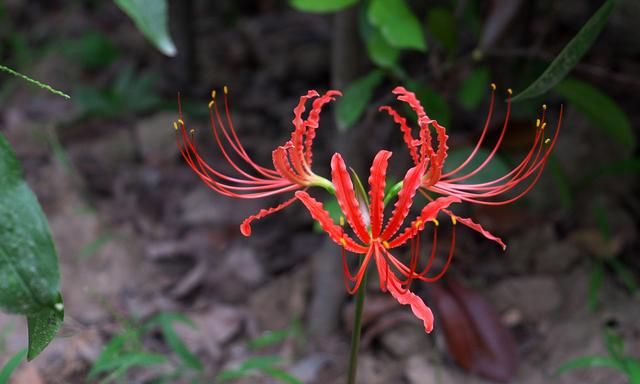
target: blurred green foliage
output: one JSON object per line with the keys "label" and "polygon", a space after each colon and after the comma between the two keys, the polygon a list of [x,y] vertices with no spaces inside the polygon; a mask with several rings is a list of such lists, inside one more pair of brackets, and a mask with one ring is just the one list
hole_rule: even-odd
{"label": "blurred green foliage", "polygon": [[[196,355],[192,353],[174,330],[174,323],[182,323],[194,328],[196,327],[184,314],[169,312],[163,312],[143,323],[132,320],[126,321],[122,331],[111,338],[107,343],[93,365],[88,375],[89,380],[94,380],[101,376],[100,383],[110,383],[124,380],[131,369],[163,366],[167,369],[159,369],[155,378],[155,382],[168,383],[184,380],[194,383],[202,382],[201,372],[203,368],[202,362]],[[159,329],[171,353],[162,353],[147,351],[143,345],[143,338]]]}
{"label": "blurred green foliage", "polygon": [[616,370],[627,377],[630,384],[640,384],[640,360],[635,357],[625,354],[624,340],[611,328],[607,327],[604,332],[604,343],[607,348],[609,356],[590,356],[580,357],[569,361],[562,365],[556,372],[558,376],[577,369],[606,367]]}

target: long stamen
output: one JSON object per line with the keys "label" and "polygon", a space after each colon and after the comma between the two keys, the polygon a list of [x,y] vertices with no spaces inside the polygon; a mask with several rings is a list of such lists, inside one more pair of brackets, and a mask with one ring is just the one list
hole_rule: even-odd
{"label": "long stamen", "polygon": [[493,112],[495,96],[496,86],[493,82],[491,85],[491,95],[488,114],[487,115],[482,132],[474,149],[464,162],[450,172],[443,174],[442,177],[445,178],[452,176],[457,173],[465,167],[475,156],[482,144],[489,127]]}

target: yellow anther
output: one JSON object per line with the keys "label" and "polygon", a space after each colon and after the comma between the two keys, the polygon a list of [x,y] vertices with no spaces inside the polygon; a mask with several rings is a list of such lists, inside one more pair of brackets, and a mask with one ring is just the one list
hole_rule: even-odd
{"label": "yellow anther", "polygon": [[542,124],[540,128],[542,129],[540,130],[544,130],[546,126],[546,122],[545,122],[543,123]]}
{"label": "yellow anther", "polygon": [[552,139],[548,138],[543,142],[546,144],[548,144],[551,140]]}
{"label": "yellow anther", "polygon": [[540,127],[540,123],[541,123],[540,119],[536,119],[536,127]]}
{"label": "yellow anther", "polygon": [[225,85],[223,88],[224,93],[227,94],[228,94],[228,87]]}
{"label": "yellow anther", "polygon": [[339,222],[340,226],[344,226],[345,222],[344,216],[341,215],[339,219]]}
{"label": "yellow anther", "polygon": [[340,241],[341,245],[344,247],[346,247],[346,242],[345,238],[341,238]]}
{"label": "yellow anther", "polygon": [[195,129],[190,129],[190,134],[193,134],[191,135],[195,134]]}
{"label": "yellow anther", "polygon": [[180,125],[184,126],[185,124],[183,120],[181,119],[179,119],[178,122]]}
{"label": "yellow anther", "polygon": [[508,94],[511,95],[512,95],[513,92],[511,88],[508,88],[507,91]]}
{"label": "yellow anther", "polygon": [[177,122],[174,122],[173,125],[175,130],[177,131],[179,129],[178,126]]}
{"label": "yellow anther", "polygon": [[439,221],[435,218],[434,217],[431,221],[433,222],[435,226],[439,226]]}
{"label": "yellow anther", "polygon": [[491,83],[490,85],[492,90],[495,91],[496,89],[496,85],[495,83]]}
{"label": "yellow anther", "polygon": [[385,248],[388,249],[390,246],[388,242],[387,241],[383,241],[382,243]]}
{"label": "yellow anther", "polygon": [[211,97],[214,101],[216,97],[216,90],[212,90],[211,95]]}
{"label": "yellow anther", "polygon": [[215,101],[213,100],[211,100],[208,105],[208,108],[211,109],[212,109],[215,103]]}
{"label": "yellow anther", "polygon": [[545,104],[542,105],[543,110],[546,110],[547,109],[547,105]]}
{"label": "yellow anther", "polygon": [[415,227],[418,228],[423,224],[423,221],[419,219],[415,222]]}
{"label": "yellow anther", "polygon": [[456,216],[452,215],[450,216],[451,218],[452,224],[455,225],[456,225],[457,221]]}

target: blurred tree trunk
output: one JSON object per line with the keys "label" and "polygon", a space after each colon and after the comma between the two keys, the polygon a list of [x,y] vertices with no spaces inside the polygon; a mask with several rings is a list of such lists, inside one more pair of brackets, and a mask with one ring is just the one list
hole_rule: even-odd
{"label": "blurred tree trunk", "polygon": [[178,1],[172,1],[169,3],[171,30],[171,34],[177,47],[177,55],[174,60],[170,60],[171,66],[171,73],[175,77],[178,89],[188,89],[198,78],[196,59],[196,51],[195,47],[196,43],[195,26],[194,4],[193,0],[182,0]]}
{"label": "blurred tree trunk", "polygon": [[[313,294],[310,312],[309,328],[312,334],[317,337],[327,336],[335,332],[340,320],[340,309],[346,295],[343,282],[341,260],[336,245],[327,237],[322,247],[313,254]],[[332,43],[331,74],[332,88],[341,90],[359,75],[362,65],[364,54],[358,31],[358,7],[352,7],[336,14],[334,20]],[[357,146],[349,146],[351,131],[336,134],[339,139],[334,141],[334,146],[333,150],[345,154],[351,161],[359,157],[347,155],[353,150],[358,150]],[[358,169],[357,164],[351,164]]]}

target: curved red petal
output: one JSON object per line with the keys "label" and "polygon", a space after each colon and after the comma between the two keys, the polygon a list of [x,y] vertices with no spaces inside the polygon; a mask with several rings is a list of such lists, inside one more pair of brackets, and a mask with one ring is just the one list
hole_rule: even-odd
{"label": "curved red petal", "polygon": [[243,235],[247,237],[251,235],[251,223],[255,220],[260,219],[266,216],[281,210],[287,207],[293,203],[296,199],[294,196],[286,201],[274,207],[265,209],[261,209],[257,214],[250,216],[244,220],[240,227],[240,230]]}
{"label": "curved red petal", "polygon": [[399,191],[397,200],[393,211],[392,216],[382,234],[380,239],[387,240],[393,236],[401,226],[409,211],[413,201],[416,192],[420,184],[425,167],[423,163],[412,168],[406,173],[401,190]]}
{"label": "curved red petal", "polygon": [[289,161],[288,152],[290,148],[291,142],[288,142],[285,146],[281,146],[275,149],[272,153],[273,164],[278,173],[293,183],[300,185],[305,185],[306,183],[304,179],[293,169]]}
{"label": "curved red petal", "polygon": [[416,165],[419,163],[418,153],[417,152],[413,137],[411,133],[411,128],[407,124],[407,119],[399,115],[399,113],[389,106],[383,106],[379,108],[379,111],[384,111],[388,113],[393,118],[394,122],[400,126],[400,129],[403,134],[403,139],[407,146],[412,159]]}
{"label": "curved red petal", "polygon": [[315,135],[315,131],[319,125],[320,113],[324,105],[329,102],[335,100],[334,96],[342,96],[342,92],[335,90],[330,90],[313,102],[312,108],[305,123],[307,128],[304,142],[305,150],[305,158],[308,165],[311,166],[312,162],[312,146]]}
{"label": "curved red petal", "polygon": [[464,218],[454,215],[451,211],[445,210],[443,211],[453,218],[455,218],[456,222],[459,222],[483,235],[484,237],[497,243],[501,246],[503,250],[506,250],[506,244],[498,237],[492,234],[481,226],[481,225],[475,222],[469,218]]}
{"label": "curved red petal", "polygon": [[332,181],[334,185],[336,198],[348,222],[358,237],[365,243],[370,242],[370,237],[363,219],[358,202],[356,198],[352,182],[344,162],[340,154],[335,153],[332,158],[331,162],[332,174]]}
{"label": "curved red petal", "polygon": [[427,204],[422,210],[419,216],[399,235],[396,238],[389,242],[389,247],[394,248],[402,245],[415,236],[419,232],[423,230],[425,223],[435,219],[440,210],[442,210],[452,204],[460,202],[461,200],[454,196],[449,196],[445,197],[441,197]]}
{"label": "curved red petal", "polygon": [[384,209],[384,197],[386,181],[386,174],[388,163],[388,161],[392,154],[390,151],[382,150],[375,157],[371,167],[369,180],[370,188],[369,197],[370,195],[370,209],[371,231],[374,238],[378,237],[382,228],[383,215]]}
{"label": "curved red petal", "polygon": [[334,242],[351,252],[363,254],[367,252],[368,248],[358,244],[345,234],[342,228],[334,223],[328,212],[324,209],[322,204],[313,198],[307,193],[303,191],[299,191],[294,194],[307,208],[314,219],[319,222],[322,228],[330,237]]}
{"label": "curved red petal", "polygon": [[394,274],[389,269],[386,261],[382,255],[380,255],[380,250],[376,247],[376,262],[378,269],[380,281],[393,297],[402,305],[410,305],[413,314],[423,322],[424,328],[426,333],[430,333],[433,329],[434,317],[432,312],[422,299],[407,289],[403,290],[400,282]]}

